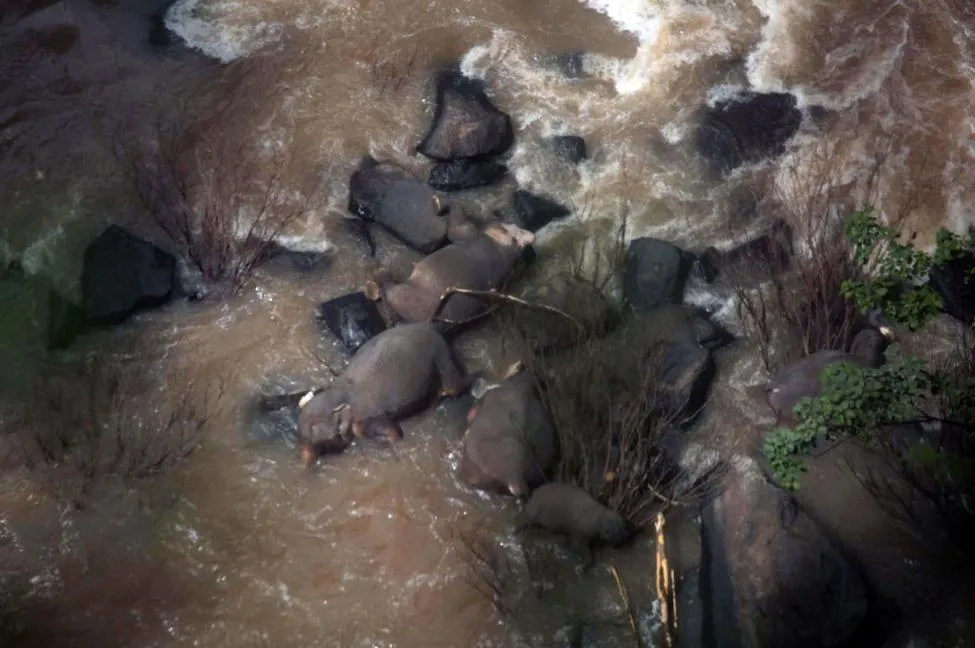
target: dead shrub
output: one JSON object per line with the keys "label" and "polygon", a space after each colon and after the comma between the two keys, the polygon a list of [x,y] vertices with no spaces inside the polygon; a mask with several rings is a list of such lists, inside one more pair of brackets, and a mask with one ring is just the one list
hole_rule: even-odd
{"label": "dead shrub", "polygon": [[465,581],[471,588],[490,602],[500,617],[506,619],[510,617],[512,611],[508,606],[508,597],[513,571],[513,566],[503,547],[498,543],[483,521],[473,524],[453,526],[451,531],[458,554],[466,569],[464,575]]}
{"label": "dead shrub", "polygon": [[182,98],[160,106],[146,136],[140,138],[138,127],[121,124],[113,140],[113,153],[145,214],[207,283],[228,286],[237,293],[265,259],[280,235],[319,206],[323,177],[297,169],[292,138],[276,142],[262,137],[259,130],[242,123],[257,102],[246,98],[260,75],[271,73],[256,64],[219,83],[216,98],[203,91],[185,93]]}
{"label": "dead shrub", "polygon": [[212,414],[211,407],[222,394],[222,383],[202,385],[166,379],[161,385],[144,355],[129,355],[127,360],[105,355],[89,357],[80,365],[46,373],[36,380],[31,392],[8,422],[5,442],[8,452],[6,465],[40,473],[50,469],[66,470],[80,479],[83,491],[94,481],[107,477],[119,477],[125,480],[143,479],[163,472],[176,466],[197,448]]}
{"label": "dead shrub", "polygon": [[[772,226],[765,233],[765,245],[746,246],[721,270],[736,299],[738,317],[758,343],[766,369],[772,371],[794,359],[825,349],[847,349],[863,319],[853,302],[841,296],[843,281],[860,279],[865,271],[854,263],[852,249],[843,230],[845,217],[882,198],[879,194],[887,155],[878,156],[873,165],[863,173],[854,191],[840,171],[848,166],[847,153],[837,144],[827,140],[802,156],[786,159],[778,169],[779,177],[771,191],[764,193],[755,188],[748,209],[757,206],[758,214],[773,215],[782,227]],[[924,199],[925,184],[918,180],[916,192],[902,195],[895,211],[885,214],[891,224],[904,222]]]}
{"label": "dead shrub", "polygon": [[555,480],[580,486],[641,529],[652,526],[656,514],[673,506],[692,503],[699,493],[681,490],[687,479],[678,463],[677,424],[684,414],[670,386],[660,382],[664,345],[650,343],[645,357],[622,362],[615,354],[607,353],[607,347],[597,335],[556,358],[529,357],[526,363],[537,379],[539,391],[559,436],[561,454]]}

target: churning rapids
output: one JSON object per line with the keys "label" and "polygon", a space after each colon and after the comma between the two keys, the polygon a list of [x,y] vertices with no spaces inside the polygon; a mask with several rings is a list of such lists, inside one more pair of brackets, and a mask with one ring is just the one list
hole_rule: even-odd
{"label": "churning rapids", "polygon": [[[4,476],[0,514],[0,583],[37,603],[22,617],[24,645],[433,647],[506,646],[514,629],[532,646],[571,645],[564,630],[583,614],[597,627],[586,646],[624,646],[633,642],[616,585],[605,568],[580,578],[566,559],[555,572],[524,578],[511,600],[522,610],[510,627],[467,581],[468,567],[456,543],[457,528],[485,524],[516,566],[526,560],[511,526],[512,507],[462,488],[453,475],[466,407],[452,401],[408,423],[397,451],[371,447],[330,459],[316,474],[298,471],[293,448],[255,436],[239,406],[262,390],[300,388],[327,379],[323,359],[340,366],[342,354],[319,331],[312,315],[317,303],[362,287],[375,265],[344,225],[349,175],[366,153],[419,171],[425,163],[413,152],[433,115],[433,73],[456,60],[464,74],[484,80],[494,103],[513,117],[516,141],[507,164],[517,186],[550,196],[572,209],[572,216],[540,230],[536,245],[542,267],[557,267],[580,241],[610,240],[625,212],[631,237],[654,235],[690,249],[728,247],[754,234],[751,220],[736,218],[738,198],[756,187],[798,203],[827,188],[835,198],[874,205],[883,214],[905,213],[924,246],[942,223],[960,233],[975,222],[975,11],[967,0],[476,0],[176,0],[12,0],[0,10],[0,206],[0,259],[50,277],[65,294],[77,294],[82,249],[97,226],[135,213],[123,194],[109,141],[123,123],[137,139],[148,105],[189,92],[240,104],[233,120],[209,127],[289,149],[293,174],[324,178],[326,202],[281,238],[292,249],[321,253],[324,261],[311,273],[273,262],[235,299],[172,304],[112,329],[85,335],[67,355],[112,354],[135,338],[164,353],[168,384],[223,384],[201,449],[148,493],[107,489],[104,507],[65,507],[48,487],[21,476]],[[704,170],[691,138],[697,110],[743,90],[793,93],[804,120],[782,156],[740,168],[719,180]],[[639,625],[653,625],[653,541],[646,538],[611,555],[629,585]],[[757,359],[742,359],[721,368],[724,411],[702,422],[767,423],[757,405],[736,396],[762,380]],[[0,344],[2,398],[17,399],[19,386],[44,368],[36,339],[14,335]],[[558,133],[585,137],[590,158],[569,170],[539,151],[538,140]],[[497,339],[472,334],[459,340],[463,364],[496,375],[503,371]],[[693,298],[724,318],[732,309],[704,291]],[[493,198],[473,192],[472,209],[490,210]],[[380,260],[394,245],[380,237]]]}

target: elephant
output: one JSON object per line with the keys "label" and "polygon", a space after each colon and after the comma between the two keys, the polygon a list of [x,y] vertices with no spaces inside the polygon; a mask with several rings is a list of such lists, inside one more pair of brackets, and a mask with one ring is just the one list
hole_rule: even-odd
{"label": "elephant", "polygon": [[467,237],[473,225],[459,206],[450,204],[438,191],[397,165],[368,157],[363,159],[349,181],[348,210],[367,223],[377,223],[405,244],[423,254],[428,254],[441,247],[449,241],[454,242]]}
{"label": "elephant", "polygon": [[[435,319],[442,295],[451,287],[483,291],[497,289],[509,274],[522,255],[525,248],[533,243],[535,235],[512,224],[495,221],[488,224],[475,236],[447,245],[419,261],[406,281],[398,284],[390,282],[370,282],[366,287],[366,294],[376,300],[383,296],[393,313],[405,322],[428,322]],[[467,321],[483,313],[487,307],[484,300],[470,295],[452,294],[438,316],[447,322],[456,323]]]}
{"label": "elephant", "polygon": [[816,352],[788,365],[777,373],[765,388],[767,402],[777,418],[777,425],[785,421],[794,421],[794,407],[804,397],[814,397],[819,395],[822,387],[820,377],[827,366],[839,363],[846,363],[862,368],[876,368],[882,365],[885,359],[884,352],[893,338],[893,334],[889,328],[882,326],[865,328],[854,337],[850,352],[827,350]]}
{"label": "elephant", "polygon": [[587,570],[594,562],[592,549],[597,544],[619,548],[634,536],[634,529],[621,515],[600,503],[582,488],[565,483],[549,482],[535,489],[524,508],[515,518],[516,529],[521,530],[533,527],[539,527],[550,533],[562,535],[568,539],[570,549],[581,557]]}
{"label": "elephant", "polygon": [[321,455],[344,450],[355,437],[384,438],[394,441],[402,438],[402,431],[397,421],[417,413],[440,397],[456,396],[466,390],[468,382],[456,362],[446,341],[433,324],[418,323],[398,326],[378,334],[360,347],[343,373],[327,388],[310,392],[301,400],[298,427],[302,461],[308,467]]}
{"label": "elephant", "polygon": [[558,455],[558,439],[548,414],[538,395],[532,374],[521,361],[511,366],[499,386],[489,391],[469,410],[463,456],[458,471],[458,478],[472,488],[527,498],[531,491],[546,481]]}

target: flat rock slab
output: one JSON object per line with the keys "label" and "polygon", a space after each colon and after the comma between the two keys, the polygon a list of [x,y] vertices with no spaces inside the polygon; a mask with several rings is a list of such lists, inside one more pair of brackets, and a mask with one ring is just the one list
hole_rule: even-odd
{"label": "flat rock slab", "polygon": [[348,353],[353,354],[367,341],[386,329],[386,324],[376,304],[368,299],[363,292],[355,292],[322,303],[318,310],[318,318],[328,331],[340,341]]}

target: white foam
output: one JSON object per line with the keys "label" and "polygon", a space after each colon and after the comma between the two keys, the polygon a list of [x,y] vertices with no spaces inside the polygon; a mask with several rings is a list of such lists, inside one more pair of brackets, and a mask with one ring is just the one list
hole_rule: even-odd
{"label": "white foam", "polygon": [[623,30],[633,34],[643,43],[650,43],[656,40],[660,25],[660,21],[657,12],[651,3],[646,0],[583,0],[587,6],[605,15]]}
{"label": "white foam", "polygon": [[225,63],[238,59],[275,40],[280,36],[282,25],[275,23],[268,23],[258,20],[256,16],[248,15],[243,4],[231,2],[211,2],[202,7],[201,0],[178,0],[167,10],[164,22],[167,28],[182,39],[188,46]]}

